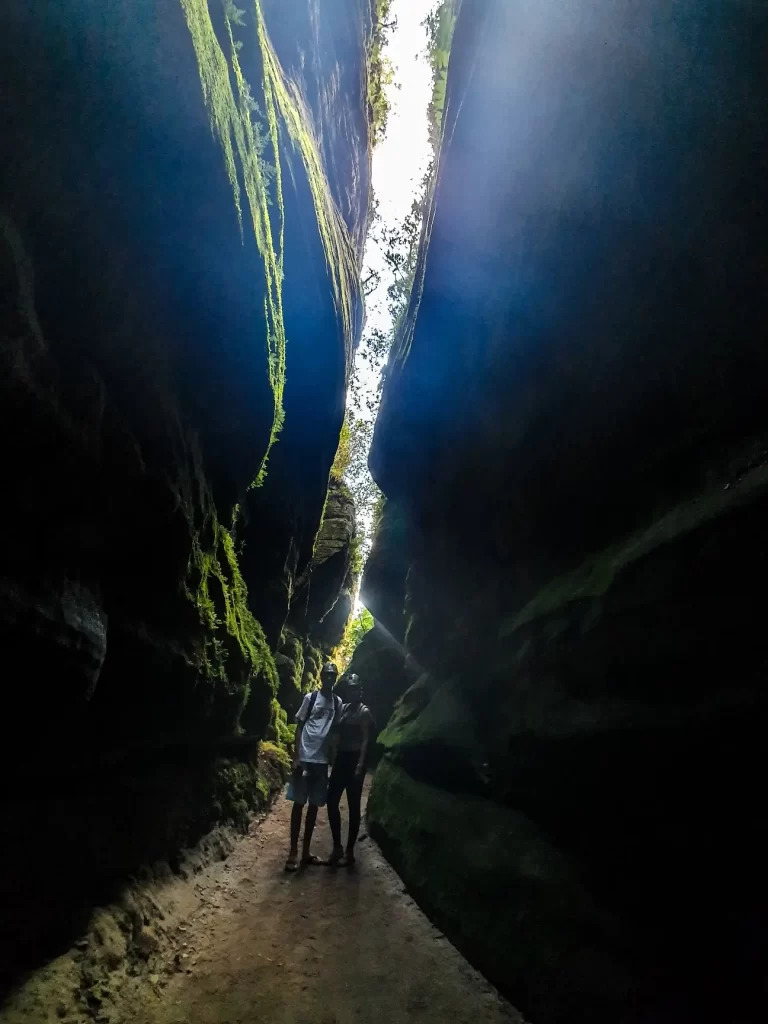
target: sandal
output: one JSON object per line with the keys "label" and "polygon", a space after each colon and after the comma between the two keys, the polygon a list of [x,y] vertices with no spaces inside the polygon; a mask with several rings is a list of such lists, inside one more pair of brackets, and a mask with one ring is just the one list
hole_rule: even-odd
{"label": "sandal", "polygon": [[350,854],[345,854],[338,863],[342,867],[346,867],[350,869],[354,868],[356,864],[356,859],[354,853]]}
{"label": "sandal", "polygon": [[293,873],[298,870],[298,860],[297,855],[289,855],[284,868],[285,872]]}
{"label": "sandal", "polygon": [[322,866],[324,863],[320,858],[313,854],[306,856],[301,858],[301,866]]}
{"label": "sandal", "polygon": [[344,853],[343,848],[339,848],[333,850],[327,861],[327,865],[333,867],[338,866],[340,862],[344,859]]}

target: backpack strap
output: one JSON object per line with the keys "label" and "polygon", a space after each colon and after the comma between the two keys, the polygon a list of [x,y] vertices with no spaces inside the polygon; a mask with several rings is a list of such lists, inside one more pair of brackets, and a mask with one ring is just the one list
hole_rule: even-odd
{"label": "backpack strap", "polygon": [[[333,693],[333,719],[331,725],[335,724],[336,718],[340,715],[342,707],[341,699],[339,695]],[[316,689],[311,692],[308,710],[308,720],[311,716],[313,711],[320,691]]]}

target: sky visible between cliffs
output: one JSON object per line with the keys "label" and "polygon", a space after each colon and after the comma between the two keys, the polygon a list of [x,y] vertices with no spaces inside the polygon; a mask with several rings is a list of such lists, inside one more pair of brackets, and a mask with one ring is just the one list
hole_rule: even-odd
{"label": "sky visible between cliffs", "polygon": [[[408,213],[431,158],[427,112],[432,92],[432,73],[425,52],[427,40],[423,20],[439,6],[439,0],[394,0],[390,14],[397,22],[382,52],[394,66],[394,82],[385,89],[391,104],[384,138],[373,151],[372,182],[383,227],[399,224]],[[381,275],[380,283],[366,301],[366,330],[377,328],[388,332],[393,327],[386,306],[386,291],[392,279],[378,245],[369,237],[365,253],[363,279],[373,270]],[[357,353],[356,366],[364,393],[375,396],[381,368],[362,359],[362,347]],[[372,415],[365,407],[356,405],[351,395],[349,400],[356,415],[368,418]]]}
{"label": "sky visible between cliffs", "polygon": [[[423,20],[440,6],[440,0],[393,0],[389,17],[397,22],[382,50],[394,69],[393,81],[385,89],[390,105],[385,134],[374,150],[372,165],[372,185],[383,229],[395,227],[405,218],[422,183],[432,155],[429,139],[428,109],[432,93],[432,71],[426,54],[427,36]],[[365,249],[363,280],[373,273],[379,276],[379,284],[366,298],[366,332],[376,330],[391,334],[394,326],[387,305],[387,290],[393,279],[377,241],[370,234]],[[366,347],[363,341],[356,355],[355,372],[359,383],[357,400],[350,390],[347,403],[355,416],[367,420],[372,419],[378,406],[378,385],[383,363],[362,357]],[[358,508],[358,525],[369,538],[371,531],[372,509]],[[355,604],[355,616],[360,612],[359,594]]]}

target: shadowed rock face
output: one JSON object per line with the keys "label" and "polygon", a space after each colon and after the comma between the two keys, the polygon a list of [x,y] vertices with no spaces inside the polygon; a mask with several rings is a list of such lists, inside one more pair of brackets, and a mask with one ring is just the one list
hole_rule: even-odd
{"label": "shadowed rock face", "polygon": [[400,506],[395,501],[386,501],[375,535],[373,546],[366,564],[361,586],[361,598],[379,623],[383,624],[396,640],[402,642],[406,628],[405,603],[405,588],[411,550],[411,518],[409,510]]}
{"label": "shadowed rock face", "polygon": [[370,462],[375,478],[409,527],[406,535],[367,578],[367,604],[392,621],[390,579],[406,580],[401,612],[407,651],[424,673],[401,700],[380,740],[388,752],[374,781],[369,811],[373,826],[416,895],[461,946],[534,1021],[758,1019],[763,841],[756,781],[766,726],[760,583],[766,567],[762,523],[768,510],[765,299],[766,16],[756,5],[598,3],[530,5],[464,0],[454,39],[437,185],[409,316],[392,354]]}
{"label": "shadowed rock face", "polygon": [[[310,564],[343,414],[347,373],[361,318],[356,272],[369,198],[365,52],[370,25],[356,0],[336,4],[330,21],[310,5],[291,9],[309,62],[304,83],[292,78],[295,60],[277,5],[251,3],[238,15],[215,0],[60,3],[56,8],[34,1],[8,11],[0,44],[0,418],[5,483],[0,536],[0,632],[7,682],[0,746],[4,784],[2,863],[3,946],[11,935],[20,960],[36,955],[61,921],[65,941],[74,911],[144,862],[167,856],[218,820],[242,821],[248,802],[264,800],[255,749],[261,737],[281,738],[276,660],[296,576]],[[344,573],[329,578],[323,605],[332,607]],[[335,102],[298,102],[300,84]]]}
{"label": "shadowed rock face", "polygon": [[[406,653],[404,648],[379,622],[359,641],[346,672],[358,674],[362,682],[364,703],[371,709],[378,731],[384,727],[391,717],[396,704],[414,678],[406,666]],[[380,757],[381,749],[377,743],[376,757]]]}

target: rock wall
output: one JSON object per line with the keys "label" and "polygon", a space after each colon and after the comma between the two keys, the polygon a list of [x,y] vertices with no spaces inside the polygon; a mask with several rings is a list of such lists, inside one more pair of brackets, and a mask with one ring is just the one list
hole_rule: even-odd
{"label": "rock wall", "polygon": [[[767,722],[761,584],[767,557],[762,525],[768,510],[765,303],[766,46],[768,19],[757,5],[694,3],[516,3],[464,0],[454,36],[435,196],[427,220],[410,312],[392,353],[370,461],[374,476],[405,524],[378,578],[406,580],[401,613],[407,652],[420,671],[379,740],[388,751],[375,776],[369,808],[370,823],[412,890],[467,955],[535,1022],[757,1020],[761,1014],[764,838],[758,776]],[[392,586],[371,580],[367,604],[390,622]]]}
{"label": "rock wall", "polygon": [[[238,821],[270,795],[256,758],[260,739],[285,740],[285,714],[276,699],[282,685],[274,655],[290,640],[283,633],[299,579],[311,563],[343,415],[347,374],[361,322],[358,268],[367,215],[370,159],[366,99],[370,10],[357,0],[342,0],[329,17],[312,3],[88,0],[51,6],[36,0],[7,10],[0,45],[0,427],[3,439],[4,494],[0,540],[0,634],[6,666],[0,749],[4,786],[0,864],[3,947],[12,936],[14,953],[3,961],[4,980],[76,930],[79,911],[144,862],[172,856],[217,820]],[[289,22],[299,32],[307,62],[300,80]],[[331,573],[322,602],[331,607],[345,580]],[[298,643],[303,647],[316,623],[305,611]]]}
{"label": "rock wall", "polygon": [[[405,644],[407,613],[405,605],[407,572],[411,538],[409,513],[393,501],[386,501],[376,529],[373,546],[367,560],[361,582],[361,601],[375,618],[374,626],[363,638],[355,649],[346,672],[359,675],[363,685],[364,700],[373,713],[377,729],[381,730],[391,717],[396,703],[419,673],[419,666],[408,656]],[[376,755],[380,756],[381,748],[377,746]]]}

